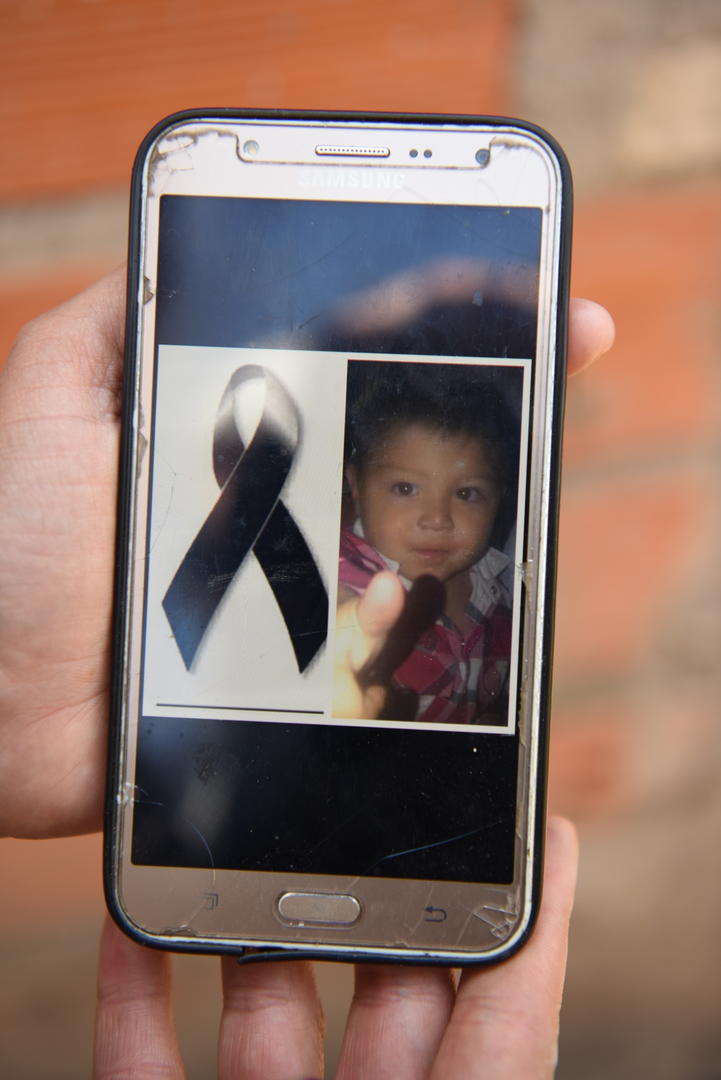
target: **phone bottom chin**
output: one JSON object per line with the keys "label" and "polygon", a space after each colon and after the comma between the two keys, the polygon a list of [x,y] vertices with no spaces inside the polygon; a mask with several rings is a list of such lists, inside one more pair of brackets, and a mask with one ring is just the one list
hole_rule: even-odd
{"label": "phone bottom chin", "polygon": [[354,959],[467,963],[501,958],[522,935],[530,919],[521,886],[512,882],[505,885],[394,879],[324,878],[293,880],[293,875],[151,867],[130,865],[121,877],[122,887],[116,891],[115,916],[127,932],[147,943],[177,951],[234,952],[249,960],[261,954],[289,957],[312,954],[318,959]]}

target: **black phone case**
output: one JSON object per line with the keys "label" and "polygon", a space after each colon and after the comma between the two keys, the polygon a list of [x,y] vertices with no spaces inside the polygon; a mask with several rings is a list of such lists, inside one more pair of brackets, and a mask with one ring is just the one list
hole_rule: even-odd
{"label": "black phone case", "polygon": [[[137,303],[141,242],[142,169],[149,149],[163,132],[183,121],[248,119],[396,123],[513,126],[533,134],[550,147],[557,159],[562,177],[559,275],[555,290],[558,300],[554,402],[549,500],[549,521],[541,691],[542,713],[547,717],[551,694],[559,500],[561,476],[561,437],[564,415],[573,196],[571,170],[562,148],[548,132],[529,122],[503,116],[443,115],[364,112],[210,108],[179,111],[166,117],[153,127],[141,143],[133,165],[130,202],[124,370],[114,592],[112,672],[106,796],[104,815],[104,889],[107,906],[116,923],[134,940],[147,946],[179,952],[236,956],[238,962],[283,959],[390,963],[448,966],[448,958],[374,956],[351,950],[336,952],[294,949],[198,944],[187,942],[160,943],[131,924],[123,912],[116,889],[115,871],[119,841],[119,816],[122,751],[121,713],[124,677],[124,633],[125,619],[124,584],[128,573],[131,508],[128,493],[132,440],[127,419],[135,391]],[[532,915],[524,932],[502,956],[468,958],[465,967],[499,963],[513,956],[523,945],[535,926],[542,894],[549,732],[549,721],[540,725],[536,778],[535,857],[532,880]]]}

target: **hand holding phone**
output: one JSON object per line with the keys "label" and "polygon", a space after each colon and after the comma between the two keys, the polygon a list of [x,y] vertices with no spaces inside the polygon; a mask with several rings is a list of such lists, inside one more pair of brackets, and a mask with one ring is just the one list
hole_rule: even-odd
{"label": "hand holding phone", "polygon": [[[101,828],[106,762],[110,628],[114,550],[113,537],[117,497],[117,456],[125,299],[125,267],[121,267],[60,307],[35,319],[22,331],[0,372],[0,450],[5,478],[0,490],[0,578],[6,602],[0,624],[0,650],[4,664],[0,706],[0,835],[39,838],[86,833]],[[607,311],[590,300],[571,300],[569,327],[569,375],[606,353],[613,341],[613,324]],[[28,544],[29,526],[41,509],[41,530],[48,549],[43,574],[38,573],[37,552]],[[84,483],[68,483],[79,467]],[[47,380],[42,394],[36,377],[40,371]]]}
{"label": "hand holding phone", "polygon": [[[132,856],[115,884],[127,901],[129,885],[160,877],[149,868],[180,867],[190,890],[178,898],[193,918],[192,934],[172,933],[173,946],[201,944],[200,922],[215,923],[197,912],[217,909],[216,874],[232,873],[226,883],[245,881],[251,889],[262,886],[275,891],[283,878],[282,891],[241,909],[262,908],[270,920],[261,931],[241,927],[242,934],[208,931],[207,946],[251,948],[255,942],[277,942],[279,947],[311,947],[351,956],[378,949],[378,956],[390,955],[388,942],[398,934],[384,916],[420,892],[411,881],[463,882],[460,895],[483,897],[473,907],[488,939],[478,953],[455,940],[466,900],[454,906],[444,942],[431,937],[438,931],[428,927],[402,954],[409,959],[493,958],[500,955],[491,939],[504,939],[502,949],[520,940],[532,917],[533,875],[538,866],[540,847],[522,867],[522,850],[513,848],[519,812],[534,832],[539,828],[528,807],[541,805],[542,775],[538,768],[543,742],[521,741],[522,754],[531,746],[530,757],[522,763],[523,784],[513,789],[518,765],[516,735],[528,726],[541,732],[544,694],[547,690],[547,659],[533,677],[540,680],[540,698],[518,696],[512,683],[506,683],[507,710],[491,717],[475,710],[475,698],[468,699],[467,712],[450,724],[446,718],[429,720],[423,705],[409,719],[365,717],[363,725],[334,725],[329,705],[318,706],[318,691],[326,687],[327,655],[322,639],[303,660],[301,654],[309,636],[302,621],[308,608],[288,603],[288,595],[296,593],[297,578],[280,573],[274,545],[277,538],[300,537],[322,591],[333,591],[330,522],[339,507],[340,488],[327,469],[337,470],[342,433],[342,382],[355,370],[389,373],[400,365],[417,380],[431,373],[440,387],[466,377],[470,388],[480,374],[498,383],[516,418],[516,446],[527,471],[516,474],[508,490],[517,515],[516,548],[510,531],[505,533],[516,575],[509,594],[509,652],[494,653],[509,679],[519,677],[521,652],[533,651],[533,635],[548,643],[550,588],[545,555],[554,533],[542,492],[555,489],[534,474],[537,468],[553,470],[545,478],[552,482],[562,375],[552,364],[563,331],[557,304],[562,231],[558,210],[563,197],[555,187],[555,212],[538,231],[546,203],[501,183],[507,205],[499,212],[498,191],[489,201],[485,185],[495,186],[518,161],[519,144],[525,140],[531,158],[540,152],[533,136],[516,130],[499,132],[499,124],[473,126],[460,120],[457,131],[405,121],[380,124],[397,154],[409,151],[410,139],[433,132],[437,143],[437,174],[430,167],[412,174],[412,186],[393,162],[389,173],[374,164],[368,173],[327,167],[321,161],[325,146],[302,141],[314,136],[313,125],[286,118],[257,118],[248,122],[264,124],[263,146],[270,146],[270,160],[258,160],[259,170],[246,175],[262,180],[261,191],[270,194],[269,179],[295,178],[305,191],[301,199],[289,198],[280,188],[263,202],[252,190],[239,196],[209,189],[173,191],[182,170],[166,170],[176,152],[187,155],[189,146],[173,136],[154,160],[159,187],[149,194],[154,206],[163,207],[160,235],[151,229],[144,234],[149,247],[162,235],[157,267],[150,248],[144,253],[148,268],[156,266],[141,292],[134,263],[131,354],[140,360],[142,409],[132,395],[136,384],[128,380],[128,426],[125,443],[126,480],[143,484],[151,501],[130,502],[124,487],[120,552],[129,541],[119,580],[119,660],[115,703],[120,711],[114,767],[110,812],[126,843],[134,834]],[[187,610],[173,602],[173,585],[183,565],[195,573],[195,551],[202,547],[215,502],[237,514],[237,500],[225,498],[234,474],[244,490],[255,483],[261,500],[252,504],[256,522],[250,536],[247,517],[233,517],[233,528],[211,530],[233,554],[241,537],[244,544],[237,567],[246,560],[241,578],[243,609],[222,600],[236,572],[215,573],[206,558],[203,567],[208,596],[189,597]],[[223,799],[275,798],[277,784],[297,787],[302,781],[296,767],[300,758],[315,762],[312,782],[305,784],[303,809],[280,828],[283,850],[273,851],[272,837],[258,833],[258,826],[275,828],[273,815],[251,805],[236,808],[231,816],[218,816]],[[357,257],[348,259],[349,245],[345,242],[333,274],[352,286],[321,312],[317,299],[330,296],[327,280],[307,280],[292,271],[293,259],[322,238],[318,252],[329,257],[342,248],[326,246],[333,236],[366,238],[372,234],[379,242],[355,249]],[[323,906],[328,898],[348,908],[349,896],[339,880],[357,879],[359,870],[364,879],[378,878],[381,900],[372,900],[371,892],[350,899],[363,916],[360,936],[345,932],[334,917],[329,934],[315,932],[328,918],[296,912],[296,900]],[[307,844],[311,836],[333,837],[332,820],[352,821],[340,785],[329,802],[320,781],[343,784],[355,807],[364,807],[366,824],[376,819],[375,832],[357,833],[350,848],[347,835],[318,862]],[[447,557],[446,543],[411,543],[412,565],[406,565],[406,549],[386,545],[382,530],[372,528],[368,538],[375,554],[388,556],[410,582],[418,579],[417,561],[437,567]],[[472,588],[471,565],[479,581],[489,567],[490,538],[478,533],[472,552],[475,562],[462,564],[460,580],[439,569],[436,576],[454,595],[444,614],[453,622],[459,610],[454,584]],[[231,469],[202,467],[207,503],[203,514],[187,486],[195,465],[206,461],[210,445],[219,442],[222,453],[229,450]],[[450,192],[447,184],[459,134],[462,146],[486,137],[490,147],[486,157],[471,159],[458,172],[461,188]],[[268,283],[297,282],[281,307],[301,335],[288,350],[285,336],[275,337],[280,309],[266,310],[266,299],[276,305],[278,296]],[[209,236],[214,260],[224,232],[232,242],[227,259],[209,262],[188,257],[186,238]],[[229,116],[199,141],[202,154],[226,153],[230,145],[222,125],[236,123]],[[260,415],[236,400],[235,391],[251,372],[261,392]],[[459,798],[459,778],[466,778],[471,796],[487,800],[486,808],[476,807],[464,830],[465,796]],[[503,673],[494,681],[471,663],[474,683],[490,697],[505,685]],[[521,623],[521,596],[534,589],[531,610],[543,610],[548,618]],[[246,308],[228,307],[222,281],[244,283],[241,294]],[[253,673],[255,691],[244,676],[242,698],[223,679],[235,669]],[[250,760],[276,778],[269,787],[244,774]],[[454,492],[462,502],[475,502],[479,484],[465,479]],[[147,416],[152,437],[151,472],[141,471]],[[308,510],[311,487],[325,516],[319,532]],[[262,699],[279,664],[295,664],[272,685],[282,696]],[[396,495],[409,496],[417,485],[403,476],[392,484]],[[354,792],[341,759],[365,772]],[[320,197],[327,178],[343,178],[344,196],[328,191]],[[322,415],[320,396],[312,393],[314,383],[330,394],[331,407]],[[460,660],[444,664],[440,675],[453,670],[470,686]],[[190,403],[202,423],[188,429],[182,421]],[[262,500],[268,497],[271,463],[276,484],[266,519]],[[299,240],[287,250],[276,246],[283,230]],[[435,774],[431,798],[423,808],[414,800],[430,791],[425,779]],[[308,873],[302,887],[289,890],[289,874]],[[123,801],[122,793],[134,790],[147,793],[132,806]],[[522,312],[535,304],[536,282],[542,282],[536,314],[529,320]],[[208,801],[193,785],[204,785],[214,779],[213,798]],[[191,788],[167,788],[168,782],[187,774]],[[149,695],[136,713],[138,677]],[[541,501],[529,517],[525,508],[526,492]],[[397,264],[397,238],[406,237],[402,266]],[[148,612],[148,653],[144,653],[142,621]],[[183,690],[181,702],[167,698],[165,687]],[[263,461],[263,470],[250,469],[251,450]],[[313,444],[316,463],[311,470],[303,455]],[[194,637],[189,648],[182,622],[187,616]],[[418,202],[418,186],[427,184],[431,199]],[[355,121],[339,119],[336,130],[348,133]],[[432,248],[430,254],[412,247],[419,237]],[[474,836],[478,839],[451,852],[455,841]],[[378,183],[375,198],[367,194],[366,178]],[[70,672],[84,657],[71,656],[64,672]],[[234,691],[231,700],[217,696],[222,685]],[[175,924],[175,916],[167,912],[151,917]],[[94,677],[101,673],[100,653],[91,665]],[[230,634],[218,630],[223,618],[231,619]],[[493,440],[486,431],[480,437],[489,453]],[[371,911],[380,917],[376,929],[368,929]],[[467,771],[467,752],[477,755],[472,771]],[[227,176],[214,163],[207,176]],[[255,834],[256,854],[246,851],[246,844]],[[228,325],[228,315],[242,315],[241,324]],[[236,620],[239,610],[251,613],[251,621]],[[153,539],[145,556],[141,534]],[[53,610],[53,597],[48,596],[44,620]],[[325,257],[304,266],[325,268]],[[525,181],[544,172],[523,170]],[[402,411],[393,415],[395,439]],[[224,159],[234,173],[239,158]],[[398,768],[407,769],[399,784],[394,781]],[[85,698],[77,716],[80,724],[88,702]],[[487,817],[491,807],[503,813],[492,820]],[[248,209],[242,234],[235,228]],[[525,557],[536,545],[542,557]],[[539,569],[540,577],[534,581],[527,568]],[[492,475],[493,484],[499,487],[502,471]],[[240,342],[226,336],[240,328]],[[335,121],[320,121],[326,134]],[[231,710],[230,726],[218,723]],[[339,946],[341,939],[351,943],[350,953]],[[243,853],[233,846],[242,834]],[[45,578],[53,581],[52,558]],[[453,419],[451,432],[464,431]],[[304,869],[293,865],[301,853]],[[203,322],[195,322],[200,309],[205,313]],[[294,146],[288,159],[288,133]],[[202,213],[187,232],[193,214]],[[298,167],[308,155],[310,168]],[[337,459],[324,453],[332,445]],[[325,447],[315,436],[325,432]],[[180,752],[183,738],[190,755]],[[221,306],[207,305],[214,295]],[[144,580],[144,560],[151,576]],[[194,280],[181,280],[187,270]],[[303,715],[320,717],[298,722]],[[431,852],[441,853],[442,866]],[[179,931],[186,925],[180,912]],[[75,712],[78,698],[68,706]]]}
{"label": "hand holding phone", "polygon": [[[339,1080],[357,1080],[387,1076],[428,1077],[432,1080],[552,1076],[557,1056],[558,1021],[577,856],[575,837],[568,823],[556,818],[549,822],[544,893],[538,924],[531,941],[522,951],[498,968],[465,971],[458,986],[447,969],[381,965],[358,965],[355,976],[355,997],[348,1018],[336,1075]],[[221,1078],[237,1076],[323,1076],[322,1016],[310,967],[301,961],[247,967],[227,958],[223,961],[224,1003],[218,1050],[219,1074]],[[107,920],[99,960],[99,1002],[96,1023],[95,1070],[98,1075],[136,1075],[138,1060],[180,1073],[179,1055],[169,998],[168,957],[129,941]]]}

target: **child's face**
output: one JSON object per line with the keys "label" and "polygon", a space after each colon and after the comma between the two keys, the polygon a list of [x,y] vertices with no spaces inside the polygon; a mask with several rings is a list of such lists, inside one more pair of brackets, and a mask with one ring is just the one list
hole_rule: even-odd
{"label": "child's face", "polygon": [[423,574],[432,574],[445,583],[468,570],[486,550],[500,500],[499,486],[492,472],[483,439],[465,436],[447,436],[420,422],[394,429],[373,452],[362,468],[349,467],[348,477],[356,507],[367,540],[383,555],[399,563],[399,572],[411,581]]}

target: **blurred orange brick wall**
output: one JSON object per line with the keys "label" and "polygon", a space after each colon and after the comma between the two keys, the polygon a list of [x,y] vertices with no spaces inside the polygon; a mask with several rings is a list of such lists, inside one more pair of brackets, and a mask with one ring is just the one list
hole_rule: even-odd
{"label": "blurred orange brick wall", "polygon": [[512,0],[447,0],[443,4],[414,0],[367,0],[363,4],[337,0],[279,0],[266,4],[213,0],[200,4],[190,0],[95,0],[17,0],[3,5],[3,26],[0,41],[0,123],[6,147],[12,148],[0,173],[0,198],[26,199],[124,182],[142,135],[164,115],[182,108],[213,106],[287,107],[377,110],[496,112],[507,103],[508,57],[516,5]]}

